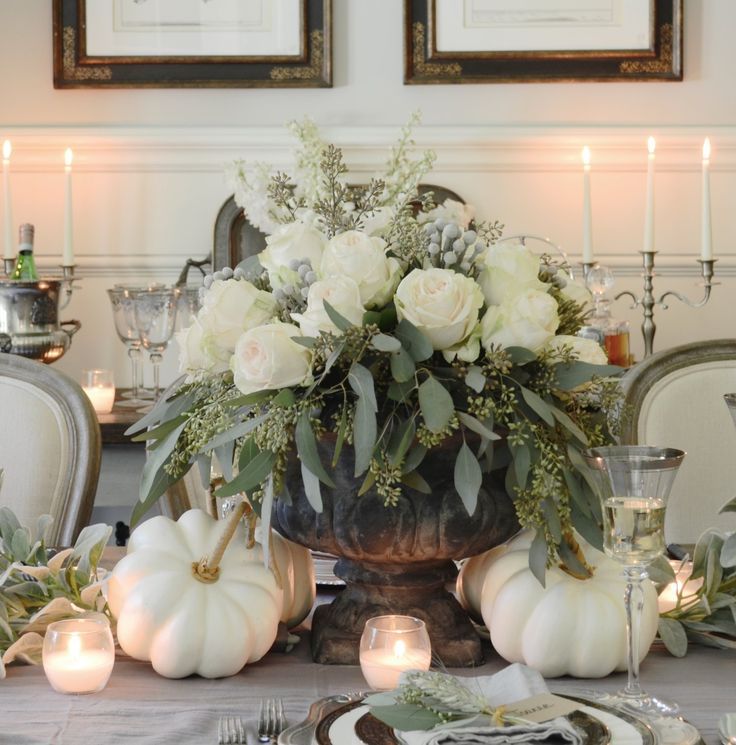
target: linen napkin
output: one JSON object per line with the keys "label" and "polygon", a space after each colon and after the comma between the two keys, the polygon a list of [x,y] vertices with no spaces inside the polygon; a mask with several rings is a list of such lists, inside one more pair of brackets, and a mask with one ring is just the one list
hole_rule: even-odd
{"label": "linen napkin", "polygon": [[[547,745],[582,745],[583,739],[566,718],[561,717],[539,724],[501,726],[489,725],[486,718],[483,724],[474,723],[474,719],[440,725],[428,731],[414,731],[396,732],[396,736],[403,745],[451,745],[461,743],[465,745],[512,745],[518,743],[543,743]],[[495,708],[549,692],[541,673],[516,662],[495,675],[472,678],[457,678],[463,685],[480,694]]]}

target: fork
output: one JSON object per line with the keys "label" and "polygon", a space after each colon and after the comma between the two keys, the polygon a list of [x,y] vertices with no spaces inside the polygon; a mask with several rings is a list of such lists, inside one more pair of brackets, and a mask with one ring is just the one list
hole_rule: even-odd
{"label": "fork", "polygon": [[283,708],[283,703],[281,699],[263,699],[260,704],[258,720],[258,738],[259,742],[270,743],[275,743],[278,737],[286,727],[286,721]]}
{"label": "fork", "polygon": [[218,745],[237,745],[246,743],[246,737],[245,728],[241,717],[220,717],[218,728]]}

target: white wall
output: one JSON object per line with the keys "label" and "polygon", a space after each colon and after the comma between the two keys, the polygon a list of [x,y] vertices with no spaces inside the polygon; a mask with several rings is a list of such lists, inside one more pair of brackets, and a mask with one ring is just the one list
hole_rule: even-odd
{"label": "white wall", "polygon": [[[706,133],[713,141],[712,180],[714,235],[721,281],[708,307],[691,311],[675,301],[669,311],[658,310],[657,349],[694,339],[733,336],[736,218],[736,99],[733,88],[736,48],[732,42],[736,5],[732,0],[685,0],[685,80],[680,83],[607,83],[410,86],[402,85],[402,0],[334,0],[334,88],[311,90],[54,90],[52,85],[51,4],[48,0],[0,0],[0,139],[13,139],[14,222],[34,221],[42,266],[61,254],[63,184],[61,157],[66,145],[75,148],[74,203],[76,257],[83,283],[63,317],[79,317],[85,325],[58,366],[75,377],[86,366],[114,366],[120,383],[129,383],[124,348],[114,337],[104,289],[115,282],[151,278],[173,281],[187,256],[202,256],[210,249],[214,216],[228,194],[221,165],[238,156],[286,162],[290,142],[279,127],[288,119],[309,114],[343,145],[357,175],[377,169],[399,126],[419,107],[425,123],[416,140],[439,151],[433,181],[457,190],[486,217],[503,220],[509,233],[524,232],[549,235],[575,258],[580,246],[581,200],[580,149],[586,143],[593,149],[593,198],[595,241],[598,258],[618,268],[620,289],[638,289],[637,262],[643,227],[645,140],[650,132],[658,139],[656,232],[661,271],[655,290],[678,289],[696,295],[699,230],[700,146]],[[621,301],[616,311],[638,326],[641,316]],[[174,375],[175,361],[169,351],[165,375]],[[634,333],[635,353],[642,355],[639,334]]]}

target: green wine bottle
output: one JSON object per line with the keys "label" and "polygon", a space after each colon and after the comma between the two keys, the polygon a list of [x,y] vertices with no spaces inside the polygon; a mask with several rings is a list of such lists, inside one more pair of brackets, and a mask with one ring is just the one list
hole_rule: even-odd
{"label": "green wine bottle", "polygon": [[14,269],[11,275],[12,280],[34,281],[38,279],[33,252],[34,230],[34,225],[26,223],[20,226],[19,250]]}

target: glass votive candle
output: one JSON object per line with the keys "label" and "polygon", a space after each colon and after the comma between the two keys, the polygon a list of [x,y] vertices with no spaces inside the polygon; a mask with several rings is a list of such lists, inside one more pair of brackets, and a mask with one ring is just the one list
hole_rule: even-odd
{"label": "glass votive candle", "polygon": [[108,682],[114,665],[115,651],[114,642],[108,621],[94,616],[62,620],[49,624],[45,635],[42,656],[44,671],[52,687],[60,693],[75,694],[95,693],[102,690]]}
{"label": "glass votive candle", "polygon": [[395,688],[398,684],[401,673],[410,670],[428,670],[431,662],[431,645],[424,621],[414,617],[397,615],[386,615],[372,618],[367,621],[361,638],[359,658],[362,672],[369,686],[377,690],[389,690]]}
{"label": "glass votive candle", "polygon": [[83,370],[81,384],[84,391],[92,403],[94,408],[97,413],[110,413],[113,407],[115,398],[115,388],[112,370],[98,369],[92,369],[90,370]]}

